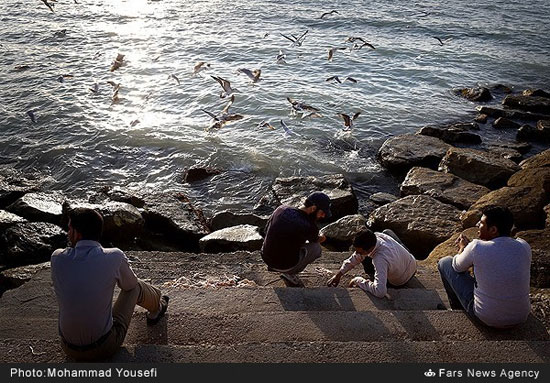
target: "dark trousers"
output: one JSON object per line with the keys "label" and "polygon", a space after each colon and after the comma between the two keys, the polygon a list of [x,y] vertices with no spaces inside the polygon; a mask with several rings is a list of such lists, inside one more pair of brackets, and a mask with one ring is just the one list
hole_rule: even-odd
{"label": "dark trousers", "polygon": [[474,309],[474,289],[476,281],[467,271],[460,273],[454,270],[452,266],[453,257],[448,256],[441,259],[438,263],[438,269],[440,273],[443,284],[448,296],[450,305],[452,309],[464,309],[470,316],[475,316]]}

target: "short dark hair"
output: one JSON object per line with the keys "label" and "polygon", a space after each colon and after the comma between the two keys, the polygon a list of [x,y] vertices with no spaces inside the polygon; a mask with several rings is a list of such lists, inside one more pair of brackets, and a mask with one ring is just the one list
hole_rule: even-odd
{"label": "short dark hair", "polygon": [[514,220],[513,215],[510,210],[506,207],[502,206],[489,206],[481,210],[483,211],[481,213],[487,217],[487,227],[496,226],[500,236],[510,236],[512,228],[514,224]]}
{"label": "short dark hair", "polygon": [[365,229],[365,230],[361,232],[354,238],[353,245],[356,248],[360,248],[365,250],[369,250],[370,249],[376,245],[377,241],[376,235],[370,230],[369,229]]}
{"label": "short dark hair", "polygon": [[102,234],[104,221],[100,213],[95,210],[88,208],[74,208],[69,214],[70,223],[73,229],[77,231],[82,235],[82,239],[89,240],[99,241]]}

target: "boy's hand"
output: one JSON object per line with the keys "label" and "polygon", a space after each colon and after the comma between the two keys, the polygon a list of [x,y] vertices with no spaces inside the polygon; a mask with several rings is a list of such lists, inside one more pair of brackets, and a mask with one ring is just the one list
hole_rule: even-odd
{"label": "boy's hand", "polygon": [[358,277],[354,277],[349,283],[348,287],[359,287],[360,282],[361,283],[365,283],[369,282],[369,278]]}
{"label": "boy's hand", "polygon": [[459,253],[461,253],[468,244],[469,244],[470,240],[468,237],[461,233],[455,242],[459,249]]}
{"label": "boy's hand", "polygon": [[319,234],[319,237],[318,242],[321,243],[322,243],[326,240],[326,236],[321,234],[320,236]]}
{"label": "boy's hand", "polygon": [[327,281],[327,286],[332,287],[337,287],[339,283],[342,276],[343,275],[339,272],[336,273],[336,274]]}

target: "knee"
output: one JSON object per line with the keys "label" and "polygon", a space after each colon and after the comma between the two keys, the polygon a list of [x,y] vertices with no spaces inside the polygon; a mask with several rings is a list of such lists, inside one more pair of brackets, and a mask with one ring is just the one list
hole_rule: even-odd
{"label": "knee", "polygon": [[441,273],[449,269],[452,265],[453,257],[451,256],[447,256],[445,257],[440,259],[437,265],[439,272]]}

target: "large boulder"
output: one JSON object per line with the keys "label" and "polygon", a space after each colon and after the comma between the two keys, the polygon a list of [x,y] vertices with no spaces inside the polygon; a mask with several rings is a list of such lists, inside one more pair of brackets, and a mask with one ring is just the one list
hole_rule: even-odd
{"label": "large boulder", "polygon": [[396,200],[400,198],[392,194],[383,192],[379,192],[372,194],[369,198],[370,201],[375,204],[379,206],[396,201]]}
{"label": "large boulder", "polygon": [[254,210],[262,214],[268,214],[281,204],[298,207],[302,206],[308,195],[316,191],[320,191],[328,195],[331,200],[332,221],[336,220],[344,216],[357,213],[358,209],[358,202],[352,187],[350,183],[345,179],[343,175],[328,175],[319,177],[299,177],[277,178],[274,183],[268,195],[264,196]]}
{"label": "large boulder", "polygon": [[366,218],[359,214],[342,217],[335,222],[328,225],[321,229],[320,233],[326,236],[326,240],[323,244],[323,246],[331,250],[338,251],[344,251],[348,250],[357,234],[366,229]]}
{"label": "large boulder", "polygon": [[480,114],[487,115],[496,118],[500,117],[504,117],[509,119],[531,121],[535,121],[549,117],[545,114],[528,112],[524,111],[504,109],[485,106],[481,106],[476,108]]}
{"label": "large boulder", "polygon": [[212,168],[207,168],[193,167],[186,170],[183,177],[184,178],[184,182],[191,183],[203,180],[212,176],[220,174],[221,172],[220,170]]}
{"label": "large boulder", "polygon": [[229,227],[246,224],[259,227],[260,229],[264,229],[270,216],[262,216],[253,214],[237,213],[229,211],[222,211],[214,215],[210,221],[209,227],[212,232],[223,229]]}
{"label": "large boulder", "polygon": [[259,227],[246,224],[225,228],[211,233],[199,240],[201,252],[210,253],[215,253],[241,251],[256,251],[261,249],[263,242],[263,237],[259,234]]}
{"label": "large boulder", "polygon": [[467,209],[481,197],[491,191],[487,188],[464,180],[452,174],[440,172],[425,168],[415,167],[408,172],[406,177],[401,186],[401,193],[403,196],[423,194],[428,195],[444,203],[453,205],[460,209]]}
{"label": "large boulder", "polygon": [[4,210],[0,210],[0,231],[3,230],[7,229],[9,227],[14,225],[14,224],[26,222],[26,219],[17,215]]}
{"label": "large boulder", "polygon": [[24,195],[6,208],[9,211],[25,218],[31,221],[48,222],[59,225],[61,224],[63,213],[63,204],[66,198],[60,193],[48,193],[38,192],[36,193],[29,193]]}
{"label": "large boulder", "polygon": [[499,117],[492,123],[493,127],[497,129],[518,129],[521,125],[511,120],[504,117]]}
{"label": "large boulder", "polygon": [[459,221],[460,211],[453,206],[441,202],[429,196],[423,195],[408,196],[381,207],[372,212],[367,222],[368,226],[377,231],[381,231],[385,229],[391,229],[399,236],[417,259],[424,259],[435,246],[449,238],[453,233],[461,229]]}
{"label": "large boulder", "polygon": [[512,161],[516,163],[519,163],[523,158],[522,154],[518,151],[514,149],[501,147],[502,146],[495,146],[489,145],[486,150],[490,153]]}
{"label": "large boulder", "polygon": [[195,207],[185,195],[177,193],[156,193],[154,194],[148,194],[143,197],[145,204],[142,214],[145,221],[145,228],[150,235],[158,241],[170,244],[176,248],[189,251],[199,251],[199,239],[208,234],[209,232],[206,220],[201,210]]}
{"label": "large boulder", "polygon": [[26,173],[24,174],[17,170],[7,167],[0,167],[0,208],[4,208],[14,202],[19,198],[28,193],[39,191],[43,185],[52,180],[50,177],[46,177],[39,173]]}
{"label": "large boulder", "polygon": [[513,214],[515,226],[520,229],[539,228],[544,227],[545,215],[543,209],[548,200],[548,196],[543,189],[535,187],[503,187],[503,188],[493,191],[483,196],[471,206],[469,210],[461,215],[462,224],[464,228],[475,226],[482,215],[482,211],[485,207],[498,205],[508,207]]}
{"label": "large boulder", "polygon": [[67,247],[67,236],[66,232],[56,225],[50,223],[38,222],[25,222],[13,225],[0,234],[0,262],[10,266],[26,265],[41,262],[48,261],[53,251],[59,248]]}
{"label": "large boulder", "polygon": [[550,93],[547,92],[541,89],[527,89],[522,92],[523,97],[524,96],[530,96],[541,97],[550,98]]}
{"label": "large boulder", "polygon": [[531,275],[531,286],[535,287],[546,288],[550,287],[550,230],[546,229],[544,230],[533,230],[518,232],[516,237],[524,239],[530,246],[532,252]]}
{"label": "large boulder", "polygon": [[68,218],[71,211],[77,208],[85,208],[94,209],[102,215],[104,222],[104,226],[102,238],[102,243],[123,248],[127,247],[134,242],[136,237],[140,236],[144,225],[144,220],[138,209],[132,205],[121,202],[109,202],[102,204],[92,204],[80,201],[66,201],[63,206],[64,222],[68,222]]}
{"label": "large boulder", "polygon": [[0,274],[0,286],[6,289],[11,289],[19,287],[29,280],[38,272],[42,270],[50,269],[50,261],[49,261],[37,264],[21,266],[4,270]]}
{"label": "large boulder", "polygon": [[454,234],[448,239],[440,244],[436,246],[426,259],[422,263],[423,265],[428,267],[431,271],[438,272],[437,264],[439,260],[447,256],[453,256],[457,254],[458,248],[455,242],[462,233],[471,240],[475,239],[479,239],[479,231],[477,227],[473,227]]}
{"label": "large boulder", "polygon": [[508,181],[507,185],[511,187],[523,187],[527,186],[539,188],[543,189],[550,196],[550,167],[541,167],[539,168],[526,168],[519,171],[513,174]]}
{"label": "large boulder", "polygon": [[468,181],[494,189],[503,186],[511,175],[519,170],[519,166],[511,160],[506,159],[494,154],[473,149],[459,148],[450,148],[441,161],[439,165],[439,170],[453,174]]}
{"label": "large boulder", "polygon": [[385,141],[378,153],[378,157],[382,165],[392,171],[398,173],[405,173],[413,167],[418,166],[427,167],[433,169],[437,169],[438,165],[450,146],[438,138],[434,137],[417,134],[406,134],[391,138]]}
{"label": "large boulder", "polygon": [[89,197],[89,203],[97,204],[101,204],[106,203],[110,201],[127,203],[132,205],[138,208],[142,208],[145,204],[145,202],[141,196],[139,192],[117,186],[113,187],[109,186],[106,186],[101,188],[98,192]]}
{"label": "large boulder", "polygon": [[493,98],[489,89],[484,87],[476,87],[474,88],[460,88],[454,89],[454,93],[467,99],[471,101],[482,102],[489,101]]}
{"label": "large boulder", "polygon": [[546,216],[545,227],[546,229],[550,229],[550,205],[546,205],[548,206],[545,206],[543,210],[544,210]]}
{"label": "large boulder", "polygon": [[502,104],[509,107],[527,111],[532,112],[545,114],[550,116],[550,99],[545,97],[528,96],[518,95],[507,95],[502,102]]}
{"label": "large boulder", "polygon": [[531,168],[550,167],[550,149],[544,151],[521,162],[519,165],[522,169]]}
{"label": "large boulder", "polygon": [[468,124],[456,124],[439,127],[425,126],[418,131],[418,134],[435,137],[449,144],[459,143],[470,144],[478,144],[482,142],[481,137],[477,134],[471,132],[471,130],[479,130],[479,126],[475,123],[470,123]]}

